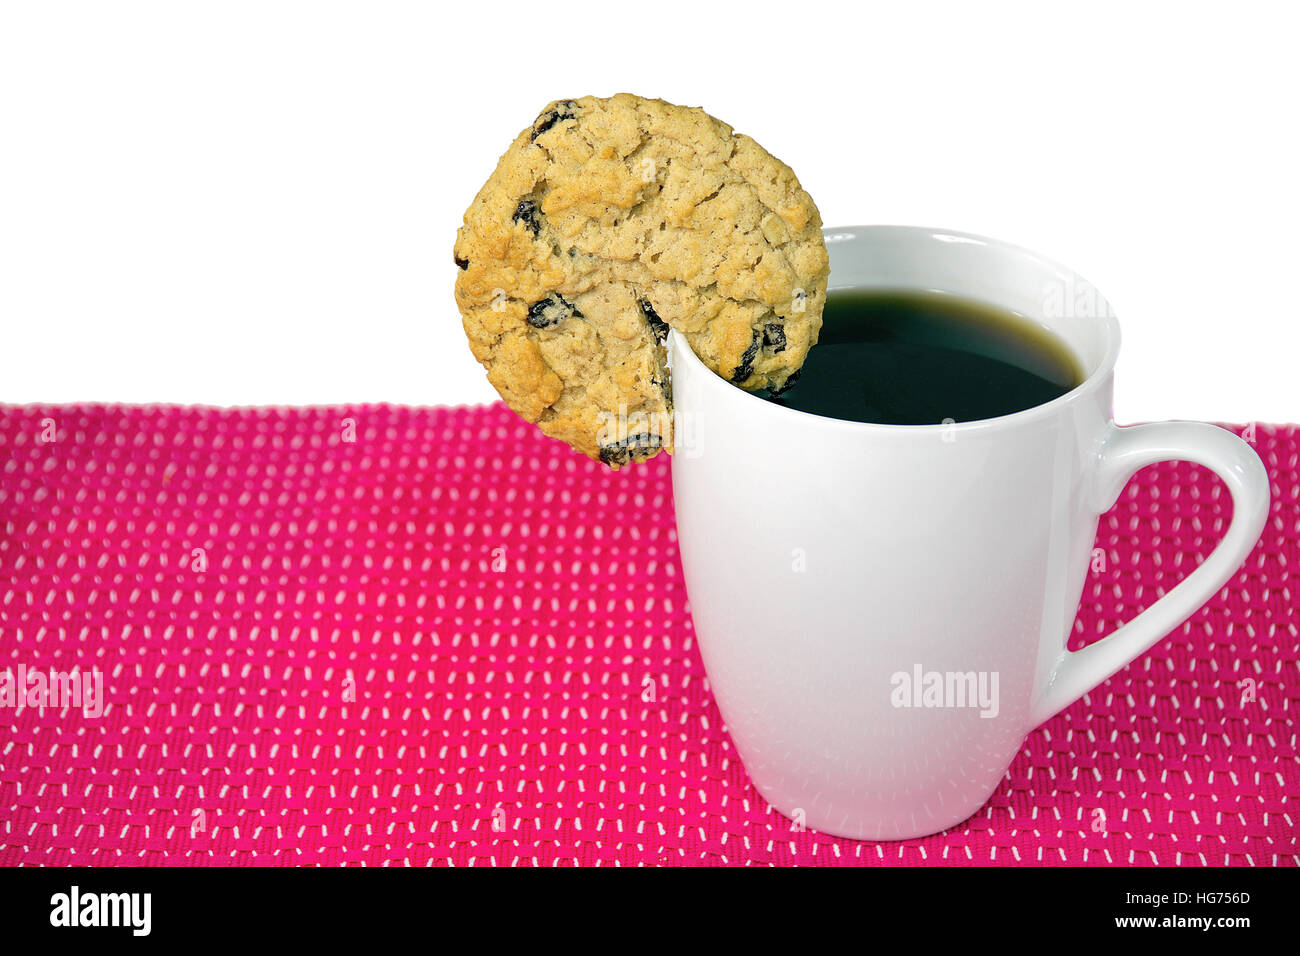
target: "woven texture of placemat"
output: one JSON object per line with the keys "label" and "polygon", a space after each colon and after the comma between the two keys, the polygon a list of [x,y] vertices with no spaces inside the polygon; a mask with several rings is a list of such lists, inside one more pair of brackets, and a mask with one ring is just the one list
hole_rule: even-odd
{"label": "woven texture of placemat", "polygon": [[[415,409],[383,406],[235,410],[68,406],[0,408],[0,669],[53,672],[61,695],[0,704],[0,864],[443,864],[948,864],[1295,865],[1297,861],[1300,508],[1297,426],[1242,427],[1271,473],[1273,503],[1263,539],[1227,588],[1149,653],[1030,735],[996,794],[971,820],[940,835],[897,843],[860,843],[793,829],[750,786],[710,695],[693,635],[678,558],[667,456],[614,473],[545,438],[502,408]],[[1072,647],[1108,632],[1170,588],[1213,548],[1231,517],[1231,497],[1213,474],[1184,463],[1144,468],[1103,519]],[[103,694],[77,698],[72,672],[91,689],[98,671]]]}

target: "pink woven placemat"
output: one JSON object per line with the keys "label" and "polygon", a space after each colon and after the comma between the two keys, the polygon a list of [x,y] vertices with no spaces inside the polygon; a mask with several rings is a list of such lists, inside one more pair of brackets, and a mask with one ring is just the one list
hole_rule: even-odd
{"label": "pink woven placemat", "polygon": [[[1029,737],[997,793],[971,821],[937,836],[900,843],[859,843],[792,829],[750,786],[709,693],[693,636],[677,554],[667,457],[615,474],[542,437],[501,407],[445,409],[383,407],[234,410],[71,406],[0,408],[0,667],[28,669],[26,706],[0,702],[0,864],[770,864],[1297,864],[1300,518],[1297,426],[1256,426],[1248,434],[1272,475],[1273,506],[1263,540],[1227,589],[1155,649]],[[1216,543],[1230,515],[1230,496],[1209,472],[1173,463],[1143,470],[1103,521],[1074,643],[1110,631],[1173,585]],[[54,670],[55,690],[32,707],[30,672]]]}

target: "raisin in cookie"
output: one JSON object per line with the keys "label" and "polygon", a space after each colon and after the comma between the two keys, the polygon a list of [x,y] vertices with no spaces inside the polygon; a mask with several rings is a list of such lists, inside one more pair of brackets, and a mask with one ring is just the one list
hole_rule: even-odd
{"label": "raisin in cookie", "polygon": [[456,298],[473,352],[508,406],[550,435],[614,467],[672,449],[672,406],[664,343],[670,327],[681,332],[708,367],[743,388],[780,390],[792,382],[819,332],[829,269],[818,210],[791,170],[754,142],[700,110],[622,94],[553,102],[515,140],[469,208],[455,244]]}

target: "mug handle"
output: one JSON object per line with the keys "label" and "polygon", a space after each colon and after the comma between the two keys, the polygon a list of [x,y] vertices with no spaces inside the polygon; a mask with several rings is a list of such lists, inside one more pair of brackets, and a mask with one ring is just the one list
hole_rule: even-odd
{"label": "mug handle", "polygon": [[1050,682],[1031,712],[1033,728],[1046,721],[1145,652],[1199,609],[1234,575],[1261,536],[1271,500],[1268,475],[1258,456],[1246,442],[1223,428],[1199,422],[1164,422],[1119,428],[1111,424],[1097,460],[1096,485],[1100,514],[1113,506],[1128,480],[1143,466],[1161,461],[1186,460],[1210,468],[1225,482],[1233,498],[1233,517],[1228,531],[1209,557],[1181,582],[1144,611],[1106,637],[1076,652],[1063,648]]}

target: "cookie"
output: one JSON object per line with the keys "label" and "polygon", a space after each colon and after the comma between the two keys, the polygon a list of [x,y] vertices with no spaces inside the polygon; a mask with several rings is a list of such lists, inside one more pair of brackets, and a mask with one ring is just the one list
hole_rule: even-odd
{"label": "cookie", "polygon": [[791,170],[752,140],[698,109],[623,94],[553,102],[515,139],[467,211],[455,243],[456,299],[473,353],[506,403],[520,416],[583,453],[616,467],[672,449],[672,402],[665,342],[670,327],[683,334],[704,364],[744,389],[779,391],[792,383],[820,329],[829,265],[818,210]]}

